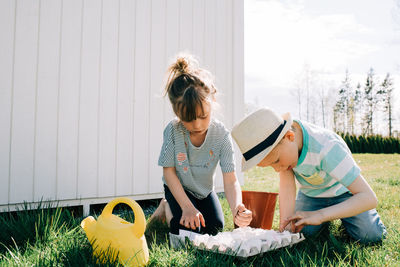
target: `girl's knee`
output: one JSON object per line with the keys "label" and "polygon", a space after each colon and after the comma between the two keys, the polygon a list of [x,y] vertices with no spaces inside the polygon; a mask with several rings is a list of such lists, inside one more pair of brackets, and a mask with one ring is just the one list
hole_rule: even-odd
{"label": "girl's knee", "polygon": [[182,227],[180,224],[180,217],[179,219],[176,217],[172,217],[170,221],[170,231],[172,234],[179,235],[179,229],[183,228]]}
{"label": "girl's knee", "polygon": [[221,220],[218,219],[207,225],[207,220],[206,223],[206,233],[213,235],[219,234],[217,233],[221,231],[222,231],[224,227],[224,221],[223,219]]}
{"label": "girl's knee", "polygon": [[217,220],[216,223],[216,228],[220,229],[222,231],[224,227],[224,220]]}
{"label": "girl's knee", "polygon": [[217,233],[221,231],[224,229],[224,220],[215,220],[215,221],[211,227],[209,228],[213,229],[209,232],[213,235],[219,234]]}
{"label": "girl's knee", "polygon": [[307,225],[301,230],[301,234],[302,233],[307,237],[315,236],[316,235],[322,230],[323,226],[324,225],[315,225],[317,226],[311,225]]}

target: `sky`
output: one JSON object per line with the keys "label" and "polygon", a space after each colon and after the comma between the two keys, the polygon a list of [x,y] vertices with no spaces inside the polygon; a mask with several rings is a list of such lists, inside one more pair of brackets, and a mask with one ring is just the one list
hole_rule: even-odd
{"label": "sky", "polygon": [[[310,0],[246,0],[244,5],[245,11],[245,101],[259,106],[268,106],[281,113],[289,111],[294,115],[298,114],[298,109],[293,91],[302,72],[306,67],[318,74],[321,86],[326,87],[328,91],[336,90],[343,79],[347,68],[353,85],[365,82],[367,72],[372,67],[380,82],[388,71],[394,80],[397,110],[400,110],[400,0],[338,0],[332,1]],[[335,92],[328,92],[334,97]],[[396,116],[400,117],[400,111]]]}

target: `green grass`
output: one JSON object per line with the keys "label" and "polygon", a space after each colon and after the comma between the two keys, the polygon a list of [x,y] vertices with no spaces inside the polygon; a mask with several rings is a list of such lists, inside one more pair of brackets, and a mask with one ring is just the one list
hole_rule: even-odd
{"label": "green grass", "polygon": [[[381,243],[370,245],[363,245],[350,239],[345,232],[339,221],[332,222],[328,230],[315,238],[310,238],[290,248],[284,248],[244,260],[237,259],[233,257],[197,250],[189,246],[184,249],[174,250],[169,245],[167,234],[168,230],[165,225],[158,223],[153,224],[145,231],[150,253],[149,266],[329,266],[400,266],[400,155],[356,154],[355,158],[362,169],[362,173],[376,193],[379,200],[378,211],[388,230],[388,238]],[[47,206],[28,211],[28,207],[21,207],[22,211],[14,213],[0,214],[0,266],[118,266],[118,263],[99,264],[92,256],[92,249],[79,225],[82,218],[69,210]],[[278,192],[278,176],[269,168],[256,168],[246,173],[244,189],[261,191]],[[220,199],[225,213],[225,231],[233,230],[232,217],[226,200],[222,195]],[[120,212],[121,216],[132,222],[132,212]],[[278,205],[275,214],[273,228],[278,229]],[[146,217],[150,215],[154,207],[145,209]]]}

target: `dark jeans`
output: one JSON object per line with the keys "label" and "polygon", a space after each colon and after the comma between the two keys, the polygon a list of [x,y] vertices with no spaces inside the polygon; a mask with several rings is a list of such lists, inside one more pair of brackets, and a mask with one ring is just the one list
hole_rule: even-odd
{"label": "dark jeans", "polygon": [[204,218],[206,227],[201,226],[194,230],[186,227],[180,224],[180,220],[182,215],[182,210],[169,189],[166,185],[164,185],[165,197],[170,207],[173,217],[170,223],[170,230],[172,234],[179,234],[179,229],[187,230],[202,234],[206,234],[215,235],[224,228],[224,215],[218,198],[215,192],[213,190],[205,199],[198,199],[191,194],[185,190],[186,194],[192,203],[202,214]]}

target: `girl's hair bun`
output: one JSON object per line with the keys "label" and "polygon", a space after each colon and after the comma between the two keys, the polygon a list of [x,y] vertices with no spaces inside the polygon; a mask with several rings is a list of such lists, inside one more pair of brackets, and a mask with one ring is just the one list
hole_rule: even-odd
{"label": "girl's hair bun", "polygon": [[190,121],[196,119],[197,115],[197,106],[203,107],[203,101],[210,100],[210,102],[216,91],[216,89],[213,83],[212,75],[207,71],[200,68],[197,60],[191,54],[179,54],[174,61],[168,68],[168,77],[165,89],[165,95],[168,95],[172,105],[175,114],[181,119],[185,121]]}
{"label": "girl's hair bun", "polygon": [[170,71],[178,76],[181,74],[190,74],[196,69],[198,64],[196,60],[191,55],[187,54],[182,54],[177,57],[177,58],[175,62],[170,66]]}

